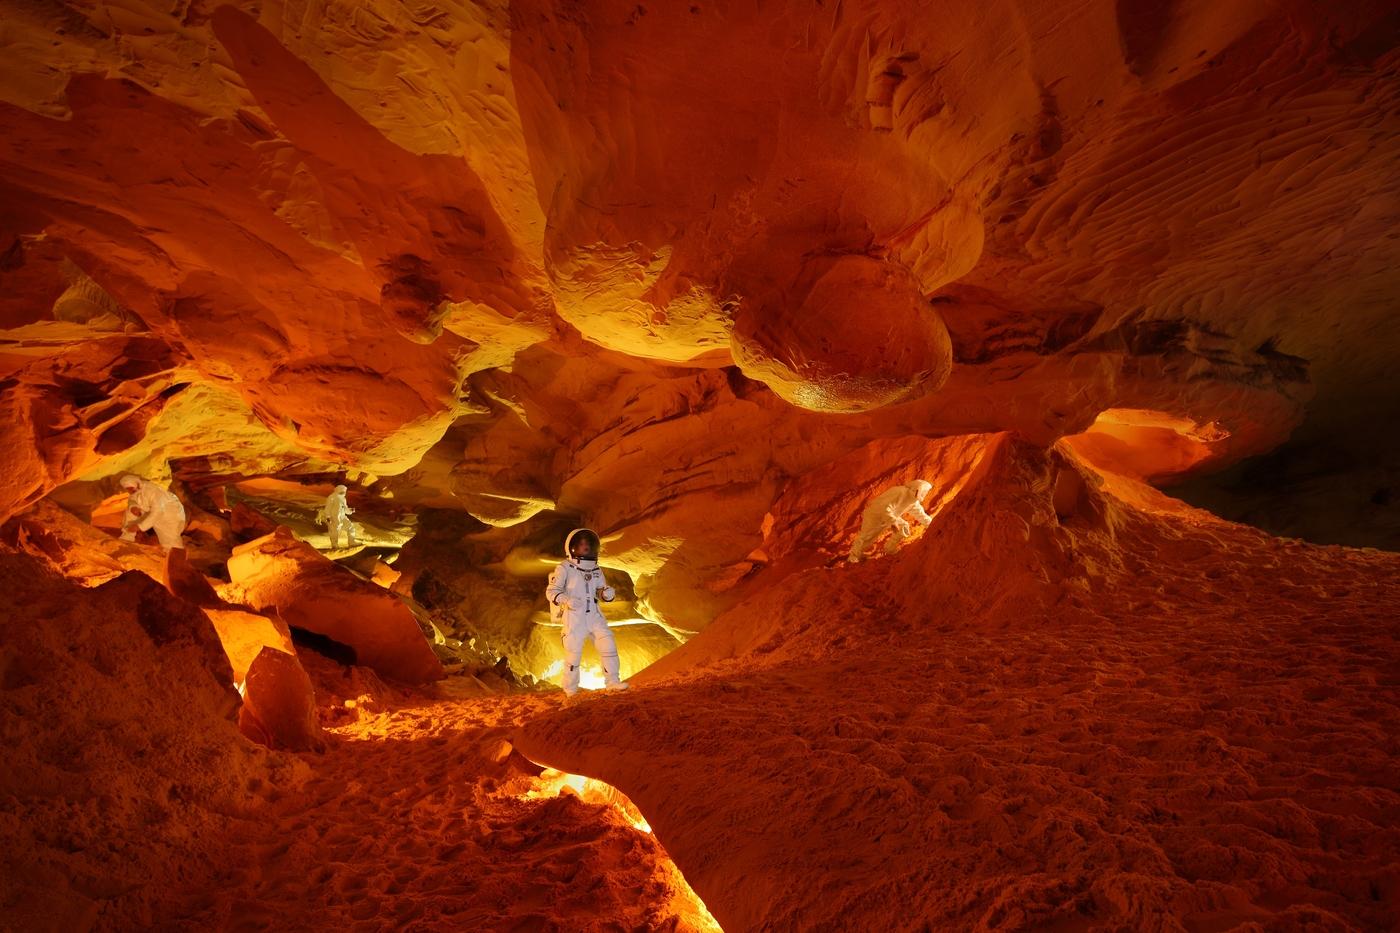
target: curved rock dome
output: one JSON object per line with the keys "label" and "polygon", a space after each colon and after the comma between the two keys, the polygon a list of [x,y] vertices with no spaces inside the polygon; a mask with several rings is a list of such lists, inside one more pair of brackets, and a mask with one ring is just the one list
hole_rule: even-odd
{"label": "curved rock dome", "polygon": [[744,308],[737,316],[731,346],[736,363],[747,376],[762,381],[787,401],[813,411],[856,412],[912,400],[939,390],[952,368],[952,348],[945,325],[920,291],[912,276],[896,264],[864,256],[839,256],[807,260],[790,288]]}

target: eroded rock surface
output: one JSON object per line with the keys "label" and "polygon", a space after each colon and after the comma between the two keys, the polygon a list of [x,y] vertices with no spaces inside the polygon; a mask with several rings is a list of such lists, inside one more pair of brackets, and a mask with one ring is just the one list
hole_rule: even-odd
{"label": "eroded rock surface", "polygon": [[263,647],[249,665],[243,692],[243,704],[239,712],[239,729],[247,737],[270,748],[297,751],[319,751],[324,749],[325,743],[317,717],[316,700],[311,681],[294,655],[271,647]]}
{"label": "eroded rock surface", "polygon": [[[1001,436],[928,442],[910,460],[944,464],[948,480],[966,479],[925,532],[895,555],[858,564],[773,565],[771,584],[639,676],[630,694],[594,698],[525,724],[512,740],[531,760],[608,781],[634,800],[724,929],[841,928],[858,911],[862,927],[939,929],[1070,924],[1101,930],[1196,924],[1385,928],[1398,916],[1392,891],[1397,830],[1389,815],[1400,797],[1391,732],[1400,715],[1392,674],[1400,649],[1389,619],[1400,605],[1396,555],[1282,541],[1190,508],[1126,477],[1095,473],[1064,454],[1045,455]],[[1055,489],[1065,469],[1085,480],[1076,507],[1057,515]],[[794,494],[816,507],[830,496],[820,479]]]}
{"label": "eroded rock surface", "polygon": [[425,640],[414,615],[403,602],[376,585],[360,579],[291,536],[284,528],[272,534],[237,547],[228,563],[231,582],[221,594],[231,602],[248,605],[264,613],[275,612],[286,625],[323,635],[353,650],[355,661],[390,677],[413,684],[442,677],[442,666]]}
{"label": "eroded rock surface", "polygon": [[305,766],[292,759],[262,753],[240,738],[233,721],[238,699],[225,675],[211,673],[207,640],[191,635],[198,614],[138,573],[87,590],[63,579],[29,556],[0,552],[0,636],[0,727],[5,737],[7,766],[0,770],[0,828],[7,842],[0,853],[0,907],[7,925],[32,930],[89,929],[99,921],[114,926],[151,926],[151,905],[164,900],[175,877],[211,879],[224,863],[221,847],[208,844],[223,838],[241,821],[266,817],[276,793],[289,791],[308,776]]}

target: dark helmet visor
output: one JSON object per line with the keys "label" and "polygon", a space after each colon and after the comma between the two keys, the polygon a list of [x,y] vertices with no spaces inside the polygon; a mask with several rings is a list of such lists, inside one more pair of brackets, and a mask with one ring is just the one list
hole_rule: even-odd
{"label": "dark helmet visor", "polygon": [[571,555],[577,555],[586,551],[595,555],[599,553],[600,543],[598,536],[590,530],[584,530],[574,534],[571,538],[569,544],[569,551]]}

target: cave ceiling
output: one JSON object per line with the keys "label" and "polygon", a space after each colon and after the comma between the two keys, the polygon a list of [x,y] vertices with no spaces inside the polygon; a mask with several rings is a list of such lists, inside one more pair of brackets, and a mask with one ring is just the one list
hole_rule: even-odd
{"label": "cave ceiling", "polygon": [[350,473],[412,502],[465,509],[488,525],[508,526],[550,509],[587,516],[622,543],[673,538],[711,569],[743,555],[707,551],[699,524],[732,520],[750,539],[784,483],[880,436],[1010,430],[1039,445],[1085,430],[1104,410],[1144,410],[1210,429],[1212,470],[1276,448],[1297,431],[1362,437],[1399,408],[1392,382],[1400,216],[1400,17],[1389,3],[1086,4],[857,2],[776,4],[196,2],[173,4],[5,1],[0,44],[0,402],[11,467],[0,486],[0,513],[13,514],[61,485],[134,469],[195,477]]}

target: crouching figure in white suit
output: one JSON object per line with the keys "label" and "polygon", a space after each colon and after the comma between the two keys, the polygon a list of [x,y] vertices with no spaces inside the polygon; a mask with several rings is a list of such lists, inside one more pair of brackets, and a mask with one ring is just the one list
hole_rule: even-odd
{"label": "crouching figure in white suit", "polygon": [[563,689],[567,696],[575,696],[579,690],[580,664],[585,641],[591,636],[601,659],[607,690],[626,690],[630,686],[619,679],[620,664],[614,637],[597,603],[613,601],[615,590],[606,583],[598,561],[600,542],[597,533],[582,528],[571,531],[565,542],[566,558],[551,573],[546,594],[553,608],[552,613],[562,621],[566,670],[564,674]]}
{"label": "crouching figure in white suit", "polygon": [[185,547],[182,535],[186,522],[186,515],[182,504],[175,495],[151,481],[133,474],[125,474],[119,481],[120,488],[128,493],[127,508],[123,516],[121,540],[130,542],[135,540],[136,532],[154,530],[162,548],[168,550]]}
{"label": "crouching figure in white suit", "polygon": [[928,527],[932,520],[922,507],[922,501],[932,489],[932,484],[923,480],[917,480],[885,491],[873,499],[863,514],[860,530],[852,544],[847,560],[853,563],[861,561],[870,545],[883,533],[893,525],[896,533],[887,544],[885,553],[893,553],[913,532],[905,516],[910,515],[923,526]]}

